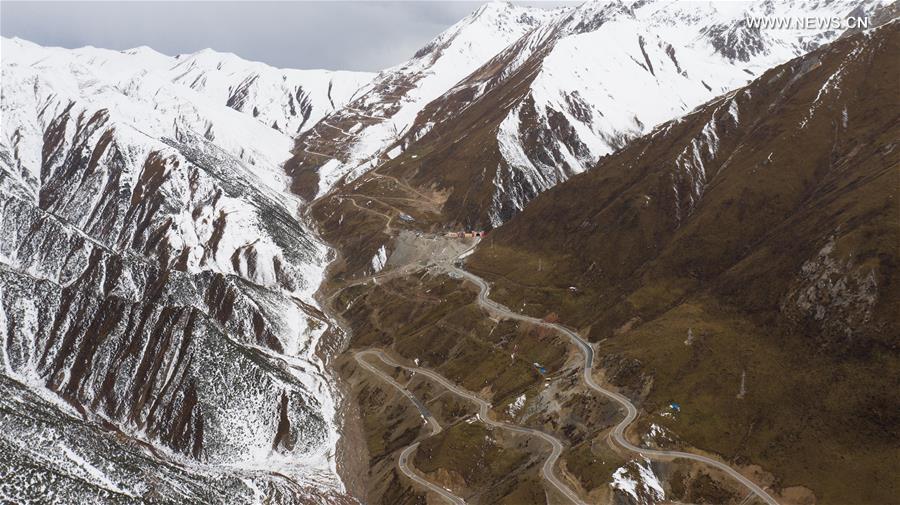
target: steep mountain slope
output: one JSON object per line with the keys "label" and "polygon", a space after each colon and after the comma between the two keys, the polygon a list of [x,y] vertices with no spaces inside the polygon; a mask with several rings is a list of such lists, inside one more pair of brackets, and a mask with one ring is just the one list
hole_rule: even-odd
{"label": "steep mountain slope", "polygon": [[[329,257],[340,257],[329,280],[348,289],[335,298],[360,345],[391,345],[409,360],[438,368],[517,417],[566,440],[563,474],[589,496],[635,497],[648,481],[671,489],[706,480],[672,476],[684,466],[621,461],[605,441],[619,411],[579,390],[565,343],[540,329],[487,318],[463,284],[438,272],[364,284],[350,275],[425,264],[454,240],[400,231],[502,225],[468,262],[497,285],[491,294],[512,307],[578,327],[594,341],[607,379],[636,400],[648,422],[672,436],[670,442],[717,452],[743,470],[755,462],[777,474],[776,489],[807,485],[822,503],[880,503],[896,496],[900,362],[897,355],[898,129],[897,77],[900,46],[897,21],[875,32],[815,30],[772,32],[750,26],[753,15],[896,18],[896,4],[821,2],[745,6],[599,3],[553,11],[490,3],[445,32],[407,62],[379,74],[281,70],[210,51],[170,58],[143,47],[127,51],[43,48],[20,40],[3,40],[0,167],[0,502],[339,503],[350,500],[336,472],[337,410],[325,337],[334,325],[313,300]],[[411,460],[439,477],[450,468],[484,502],[546,499],[536,468],[517,439],[496,440],[462,420],[467,412],[444,397],[435,412],[454,425]],[[418,436],[419,410],[398,405],[351,370],[366,430],[359,463],[387,478],[373,486],[385,501],[424,500],[393,468],[392,454]],[[332,255],[303,220],[308,200],[324,195],[309,212],[340,254]],[[674,494],[684,502],[716,492]],[[816,50],[770,71],[767,67]]]}
{"label": "steep mountain slope", "polygon": [[[757,80],[655,130],[601,161],[597,167],[539,196],[521,213],[490,235],[469,261],[469,268],[495,280],[494,296],[539,317],[552,312],[596,341],[608,381],[633,390],[649,389],[643,405],[647,417],[693,445],[713,450],[735,461],[758,463],[780,477],[779,486],[802,485],[812,488],[820,503],[888,503],[898,494],[896,452],[900,446],[900,388],[897,257],[900,176],[898,78],[900,74],[900,24],[896,20],[879,29],[851,36],[762,74]],[[673,415],[667,404],[680,402],[680,414]]]}
{"label": "steep mountain slope", "polygon": [[514,41],[545,20],[555,15],[554,11],[516,6],[511,4],[495,2],[483,6],[441,34],[420,50],[408,61],[380,73],[348,104],[299,138],[287,170],[292,177],[294,192],[308,199],[324,194],[346,175],[353,179],[376,165],[378,156],[405,134],[424,106],[447,91],[456,83]]}
{"label": "steep mountain slope", "polygon": [[186,85],[202,94],[234,109],[251,115],[264,124],[291,136],[297,135],[311,128],[325,116],[347,104],[376,74],[365,72],[277,69],[261,63],[246,61],[233,54],[205,50],[194,54],[176,56],[177,62],[169,71],[172,81]]}
{"label": "steep mountain slope", "polygon": [[[190,88],[217,105],[223,105],[252,116],[260,122],[289,136],[294,136],[310,128],[326,115],[348,103],[357,91],[371,80],[376,74],[365,72],[314,70],[280,69],[258,62],[248,61],[230,53],[221,53],[208,49],[191,54],[181,54],[170,58],[147,47],[139,47],[119,52],[99,50],[89,47],[56,53],[78,55],[79,59],[86,62],[91,61],[105,72],[128,73],[132,75],[141,72]],[[36,49],[35,45],[20,39],[4,39],[4,47],[17,48],[4,55],[4,62],[14,63],[21,57],[29,58],[29,48]]]}
{"label": "steep mountain slope", "polygon": [[825,27],[807,30],[765,30],[753,25],[753,19],[804,16],[844,19],[870,15],[884,8],[879,2],[705,3],[649,2],[630,4],[619,2],[588,2],[557,17],[526,35],[429,105],[389,155],[398,158],[384,164],[380,171],[409,181],[417,188],[438,191],[444,195],[443,214],[447,220],[477,227],[497,226],[518,211],[535,195],[584,170],[662,122],[680,116],[700,104],[745,83],[767,69],[838,37],[842,31]]}
{"label": "steep mountain slope", "polygon": [[[329,323],[311,299],[324,273],[326,249],[298,218],[298,201],[287,194],[279,164],[289,157],[291,137],[169,78],[170,58],[142,50],[121,53],[90,48],[68,51],[3,39],[0,174],[0,356],[4,397],[0,453],[15,477],[53,486],[61,502],[86,502],[99,495],[117,501],[153,500],[164,502],[252,502],[261,494],[286,502],[343,493],[331,455],[337,439],[333,390],[316,349]],[[27,486],[3,487],[4,499],[20,502],[41,491]],[[109,433],[88,444],[84,434],[101,428]]]}

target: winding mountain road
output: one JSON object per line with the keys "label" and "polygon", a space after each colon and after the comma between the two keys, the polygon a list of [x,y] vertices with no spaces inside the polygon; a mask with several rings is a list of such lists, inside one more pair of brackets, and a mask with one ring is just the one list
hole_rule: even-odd
{"label": "winding mountain road", "polygon": [[[367,355],[374,354],[384,361],[380,351],[361,351],[356,353],[354,357],[360,365],[397,389],[409,399],[417,408],[422,416],[431,427],[433,436],[441,432],[442,428],[438,422],[423,403],[405,387],[388,375],[372,365],[363,358]],[[398,459],[398,466],[402,473],[415,482],[425,488],[436,493],[453,505],[465,505],[465,501],[448,490],[422,477],[409,466],[408,461],[411,454],[418,448],[421,441],[417,441],[403,449]]]}
{"label": "winding mountain road", "polygon": [[626,397],[616,392],[605,389],[596,383],[592,375],[594,352],[590,344],[573,331],[561,325],[544,321],[540,319],[514,312],[505,306],[496,302],[488,297],[490,290],[489,284],[482,278],[465,270],[449,265],[448,269],[473,283],[479,288],[478,304],[496,314],[510,319],[522,321],[557,331],[570,339],[581,351],[584,357],[583,378],[586,385],[595,391],[617,402],[626,412],[625,418],[616,425],[612,433],[613,439],[623,448],[651,459],[687,459],[703,463],[721,470],[742,484],[768,505],[778,505],[777,501],[757,484],[725,463],[702,455],[678,451],[658,450],[643,448],[630,443],[625,436],[625,431],[638,415],[637,407]]}
{"label": "winding mountain road", "polygon": [[[582,372],[584,382],[590,389],[618,403],[626,415],[613,429],[610,435],[617,444],[629,451],[656,460],[686,459],[709,465],[725,473],[747,488],[751,493],[769,505],[780,505],[770,494],[754,482],[724,462],[705,456],[688,452],[650,449],[632,444],[625,436],[625,431],[637,418],[638,410],[628,398],[621,394],[601,387],[592,376],[594,353],[593,346],[568,327],[515,312],[503,305],[489,298],[490,286],[484,279],[466,270],[457,267],[452,263],[471,252],[471,248],[452,259],[435,260],[430,263],[471,282],[479,288],[477,303],[490,312],[509,319],[521,321],[553,330],[566,336],[581,352],[584,358]],[[397,363],[379,349],[368,349],[356,352],[355,358],[362,366],[399,390],[413,402],[432,429],[432,435],[440,433],[441,427],[422,402],[394,379],[366,361],[363,357],[373,355],[389,366],[400,367],[414,373],[418,373],[441,385],[449,391],[477,405],[479,409],[478,419],[486,424],[511,431],[539,437],[551,446],[551,454],[544,462],[541,469],[542,476],[563,495],[577,505],[585,505],[584,501],[554,474],[554,468],[564,448],[562,442],[542,431],[493,420],[489,415],[492,404],[427,368],[406,366]],[[408,466],[408,459],[419,446],[418,441],[401,451],[398,465],[402,473],[425,488],[438,494],[453,505],[465,504],[464,500],[448,490],[425,479]],[[408,265],[400,270],[416,269],[416,265]]]}
{"label": "winding mountain road", "polygon": [[490,418],[491,404],[475,394],[463,388],[439,374],[427,368],[406,366],[395,362],[381,350],[374,349],[357,352],[356,357],[358,362],[361,356],[370,355],[375,355],[389,366],[399,367],[411,372],[422,375],[435,382],[456,395],[473,403],[479,407],[478,420],[487,425],[514,432],[538,437],[551,446],[551,453],[542,466],[541,471],[543,478],[576,505],[585,505],[578,495],[555,475],[554,468],[564,448],[562,442],[547,433],[534,429],[494,420]]}

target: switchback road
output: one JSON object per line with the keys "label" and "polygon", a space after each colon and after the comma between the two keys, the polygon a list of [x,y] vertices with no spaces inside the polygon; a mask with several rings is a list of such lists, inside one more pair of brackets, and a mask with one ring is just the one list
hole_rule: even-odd
{"label": "switchback road", "polygon": [[766,503],[770,505],[778,505],[777,501],[761,487],[727,464],[712,458],[687,452],[649,449],[637,446],[628,441],[624,434],[626,429],[637,418],[638,410],[627,397],[616,392],[605,389],[595,382],[592,372],[594,354],[592,346],[573,331],[561,325],[544,321],[540,319],[518,313],[488,298],[490,286],[484,279],[465,270],[452,266],[446,266],[452,271],[473,283],[479,288],[478,303],[489,311],[509,319],[522,321],[556,331],[566,336],[578,347],[584,356],[583,373],[584,383],[593,390],[617,402],[626,412],[625,418],[615,426],[612,435],[615,441],[625,449],[651,459],[686,459],[700,462],[719,469],[738,481]]}
{"label": "switchback road", "polygon": [[[438,422],[422,402],[405,387],[388,375],[365,360],[364,356],[371,354],[381,355],[372,351],[362,351],[355,354],[356,361],[363,367],[397,389],[409,399],[416,406],[423,418],[432,427],[432,436],[440,433],[442,429]],[[415,482],[425,488],[436,493],[453,505],[465,505],[465,501],[448,490],[423,478],[408,465],[409,456],[418,448],[420,442],[418,441],[404,448],[398,459],[398,466],[402,473]]]}
{"label": "switchback road", "polygon": [[578,495],[555,475],[554,468],[564,448],[562,442],[550,435],[539,430],[494,420],[490,418],[491,404],[475,394],[461,387],[437,373],[427,368],[406,366],[395,362],[381,350],[371,349],[356,353],[358,362],[361,355],[375,355],[389,366],[399,367],[411,372],[422,375],[439,384],[451,392],[479,406],[478,420],[488,425],[514,432],[538,437],[551,445],[551,454],[544,462],[541,471],[542,475],[548,482],[573,503],[580,505],[585,505]]}

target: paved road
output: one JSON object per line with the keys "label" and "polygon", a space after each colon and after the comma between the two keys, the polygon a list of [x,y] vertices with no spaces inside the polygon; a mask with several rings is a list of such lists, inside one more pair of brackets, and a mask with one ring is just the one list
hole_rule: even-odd
{"label": "paved road", "polygon": [[[405,387],[388,375],[365,360],[364,356],[371,354],[379,354],[372,351],[363,351],[355,353],[355,359],[360,365],[397,389],[407,397],[417,408],[422,416],[432,428],[432,436],[441,432],[442,428],[438,422],[423,403]],[[417,441],[404,449],[401,453],[398,460],[398,466],[402,473],[415,482],[427,489],[436,493],[453,505],[465,505],[465,501],[448,490],[423,478],[414,470],[408,464],[409,457],[418,447],[421,442]]]}
{"label": "paved road", "polygon": [[488,298],[490,288],[485,280],[465,270],[452,266],[446,266],[452,271],[475,284],[479,288],[478,303],[489,311],[507,318],[526,322],[554,330],[568,337],[581,351],[584,356],[583,378],[588,387],[618,403],[626,412],[625,418],[615,426],[612,435],[615,441],[625,449],[642,455],[650,459],[687,459],[700,462],[714,467],[726,473],[738,481],[769,505],[778,505],[777,501],[761,487],[725,463],[705,456],[679,451],[656,450],[639,447],[628,441],[624,434],[626,429],[637,418],[638,410],[628,398],[616,392],[605,389],[596,383],[592,375],[594,352],[590,344],[573,331],[559,324],[549,323],[539,319],[514,312],[502,305]]}
{"label": "paved road", "polygon": [[[358,352],[355,356],[358,362],[362,355],[375,355],[389,366],[400,367],[412,372],[422,375],[439,384],[456,395],[476,404],[479,408],[478,419],[485,424],[514,432],[535,436],[550,444],[552,450],[550,456],[545,460],[541,470],[542,476],[554,487],[572,502],[578,505],[585,505],[578,495],[555,475],[554,468],[564,448],[562,442],[550,435],[539,430],[524,427],[494,420],[490,418],[491,404],[475,394],[450,381],[441,375],[427,368],[406,366],[395,362],[381,350],[372,349]],[[404,452],[411,451],[409,447]]]}
{"label": "paved road", "polygon": [[408,465],[408,460],[411,455],[418,447],[421,442],[417,441],[404,449],[401,453],[398,460],[398,465],[401,471],[408,477],[420,485],[438,494],[449,503],[456,505],[466,505],[466,502],[461,498],[453,494],[449,491],[421,477],[412,469]]}

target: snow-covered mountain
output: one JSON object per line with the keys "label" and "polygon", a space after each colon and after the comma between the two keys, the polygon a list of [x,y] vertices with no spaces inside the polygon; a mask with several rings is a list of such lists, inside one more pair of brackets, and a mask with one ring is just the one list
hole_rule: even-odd
{"label": "snow-covered mountain", "polygon": [[[428,193],[430,219],[479,226],[499,225],[541,192],[590,167],[652,129],[752,80],[769,68],[843,35],[839,30],[765,30],[750,24],[757,17],[873,15],[883,5],[877,2],[643,3],[599,2],[552,10],[494,3],[483,6],[427,44],[408,61],[378,73],[278,69],[211,50],[171,57],[145,47],[124,51],[47,48],[17,39],[3,39],[0,145],[0,500],[25,501],[28,489],[53,490],[55,501],[189,502],[244,503],[274,496],[281,503],[313,497],[339,501],[345,495],[333,459],[337,438],[335,394],[319,348],[331,323],[312,298],[323,277],[329,251],[302,219],[305,204],[348,181],[360,192],[373,168],[395,178],[395,210]],[[351,229],[342,212],[332,213],[338,226],[371,250],[354,260],[380,269],[388,255],[383,242],[363,239],[363,231],[382,234],[382,225]],[[715,117],[739,124],[745,117],[737,100]],[[686,151],[679,162],[688,172],[704,154]],[[717,139],[709,137],[703,147],[714,150]]]}
{"label": "snow-covered mountain", "polygon": [[[890,503],[900,492],[897,466],[885,467],[896,448],[880,443],[887,413],[900,411],[896,393],[897,371],[887,372],[876,349],[896,349],[900,343],[898,271],[900,159],[897,93],[900,86],[900,20],[841,39],[767,71],[746,86],[719,97],[629,143],[591,169],[536,197],[524,210],[498,229],[466,260],[468,269],[487,274],[498,299],[530,301],[522,310],[536,317],[551,313],[583,331],[597,345],[606,376],[624,391],[641,398],[645,417],[660,420],[643,439],[671,447],[665,436],[679,437],[678,446],[690,446],[691,440],[713,445],[729,464],[751,461],[778,476],[790,473],[814,494],[815,503]],[[682,494],[678,479],[662,475],[660,462],[647,463],[635,456],[630,463],[592,485],[614,488],[614,503],[726,503],[733,500]],[[725,364],[744,346],[774,356],[745,373],[739,366],[724,380]],[[757,386],[757,399],[746,398],[744,376],[778,377],[782,358],[797,368],[784,376],[778,390]],[[708,424],[688,435],[694,425],[666,406],[675,395],[685,397],[697,419],[718,417],[724,409],[728,421]],[[754,432],[739,447],[729,444],[734,426],[767,425],[766,434]],[[817,357],[828,355],[828,364],[855,378],[839,391]],[[768,433],[790,432],[795,420],[802,417],[807,435],[773,443]],[[873,409],[862,414],[852,402],[865,397]],[[698,321],[709,328],[705,342],[698,345]],[[836,476],[856,486],[830,487]],[[838,445],[824,450],[822,440],[841,440]],[[829,390],[826,409],[817,390]],[[717,398],[714,402],[696,402],[700,395]],[[778,503],[791,501],[782,487]],[[831,462],[824,451],[842,456]]]}
{"label": "snow-covered mountain", "polygon": [[440,96],[511,43],[560,12],[496,2],[483,6],[439,35],[416,53],[410,60],[381,72],[347,104],[298,138],[294,159],[288,164],[288,171],[294,178],[293,190],[308,199],[324,194],[345,176],[356,177],[375,166],[379,156],[406,133],[423,107]]}
{"label": "snow-covered mountain", "polygon": [[[164,502],[253,502],[262,488],[286,495],[286,501],[343,493],[333,457],[337,435],[333,389],[316,349],[329,321],[316,309],[312,295],[321,282],[327,250],[299,218],[301,202],[287,192],[281,165],[289,156],[292,138],[266,124],[272,116],[297,121],[279,105],[279,92],[299,86],[298,80],[282,89],[261,87],[243,95],[261,114],[238,111],[225,95],[227,79],[263,73],[259,64],[242,74],[208,53],[172,59],[144,48],[120,52],[91,48],[68,50],[3,39],[0,148],[0,366],[5,407],[0,418],[0,459],[11,462],[18,476],[52,488],[58,501],[87,502],[97,497],[127,501],[152,498]],[[84,433],[102,425],[114,436],[98,435],[92,444],[84,444]],[[39,488],[14,486],[3,493],[38,493]],[[200,62],[181,67],[181,61],[205,60],[213,70],[199,71]],[[1,498],[19,502],[32,496],[7,494]]]}
{"label": "snow-covered mountain", "polygon": [[640,2],[590,2],[551,16],[424,108],[406,134],[383,149],[387,159],[400,156],[402,150],[414,151],[416,158],[402,157],[382,169],[415,181],[419,186],[450,191],[444,213],[472,224],[497,226],[519,210],[538,193],[595,165],[599,158],[618,149],[660,123],[685,114],[697,106],[742,85],[768,69],[839,37],[844,32],[826,26],[795,30],[763,29],[753,24],[755,19],[808,17],[843,20],[853,16],[874,16],[884,2],[673,2],[652,0]]}
{"label": "snow-covered mountain", "polygon": [[173,82],[181,83],[236,110],[252,115],[264,124],[292,136],[303,132],[314,126],[321,118],[347,104],[375,75],[371,73],[361,72],[314,70],[278,69],[261,63],[246,61],[231,53],[220,53],[207,49],[194,54],[176,56],[177,63],[168,70]]}

